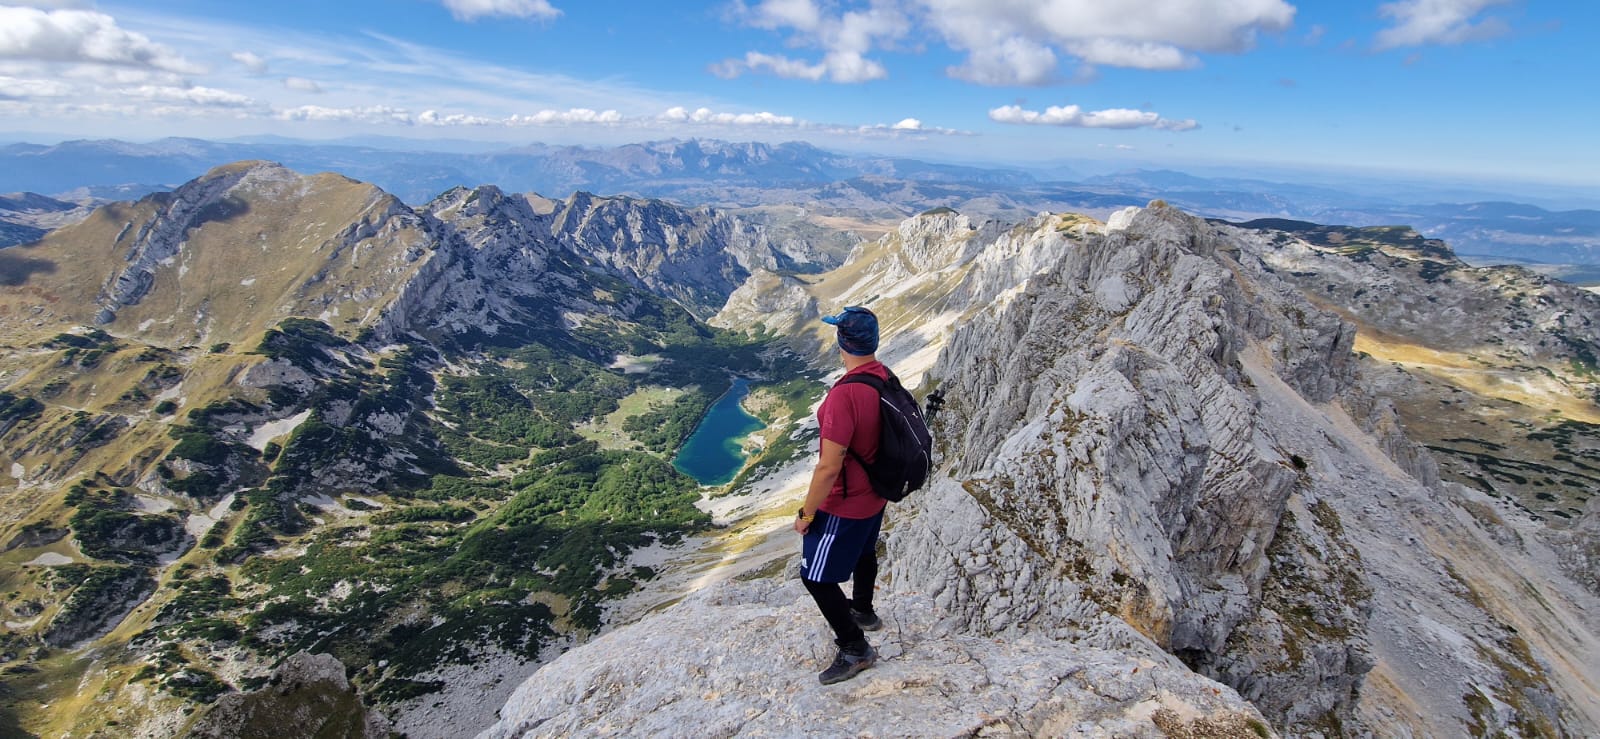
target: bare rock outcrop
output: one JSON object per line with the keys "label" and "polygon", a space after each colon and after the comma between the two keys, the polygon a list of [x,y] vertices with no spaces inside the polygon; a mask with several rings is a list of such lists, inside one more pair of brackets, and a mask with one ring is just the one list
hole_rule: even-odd
{"label": "bare rock outcrop", "polygon": [[787,331],[800,323],[816,319],[819,314],[816,299],[809,294],[801,281],[791,276],[777,274],[764,269],[756,269],[741,286],[734,290],[721,311],[709,321],[712,325],[738,330],[752,329],[758,325],[769,330]]}
{"label": "bare rock outcrop", "polygon": [[931,599],[906,595],[885,608],[886,630],[874,636],[882,656],[878,665],[845,684],[820,687],[815,674],[831,660],[834,648],[804,590],[794,580],[766,579],[747,583],[733,582],[702,592],[645,623],[613,631],[552,662],[521,686],[501,711],[501,721],[480,735],[486,739],[612,735],[683,737],[776,736],[961,736],[1002,735],[1108,737],[1230,737],[1271,735],[1261,716],[1229,689],[1194,674],[1166,654],[1139,656],[1037,637],[997,640],[955,630]]}
{"label": "bare rock outcrop", "polygon": [[77,580],[68,584],[73,588],[43,633],[43,641],[51,646],[64,647],[104,635],[117,625],[129,612],[153,593],[157,584],[149,569],[137,566],[110,565],[97,567],[74,569],[72,575],[62,575]]}
{"label": "bare rock outcrop", "polygon": [[188,736],[209,739],[279,738],[288,736],[380,739],[392,735],[389,723],[380,713],[368,711],[346,678],[344,665],[332,655],[301,652],[289,656],[273,673],[266,686],[251,692],[224,695],[190,727]]}
{"label": "bare rock outcrop", "polygon": [[[1078,241],[1004,308],[958,330],[929,374],[950,401],[938,430],[946,472],[960,483],[936,485],[889,537],[894,587],[928,593],[976,634],[1046,633],[1063,637],[1089,631],[1109,647],[1132,644],[1126,633],[1101,617],[1108,613],[1201,670],[1222,657],[1235,630],[1256,615],[1273,565],[1270,551],[1299,478],[1292,459],[1267,438],[1240,354],[1253,348],[1282,358],[1278,374],[1310,399],[1327,400],[1348,384],[1350,333],[1338,320],[1291,301],[1281,285],[1243,281],[1250,268],[1236,260],[1223,236],[1199,221],[1169,208],[1152,206],[1118,229]],[[1371,661],[1362,659],[1364,615],[1358,600],[1334,649],[1358,657],[1337,663],[1338,673],[1291,686],[1301,695],[1338,694],[1319,703],[1341,707]],[[1308,521],[1314,539],[1337,539]],[[1274,719],[1293,726],[1292,712],[1273,712]]]}

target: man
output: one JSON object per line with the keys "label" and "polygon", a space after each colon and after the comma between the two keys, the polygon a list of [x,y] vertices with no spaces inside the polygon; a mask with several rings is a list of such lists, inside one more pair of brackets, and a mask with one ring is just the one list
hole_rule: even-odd
{"label": "man", "polygon": [[[819,408],[820,456],[793,528],[804,537],[801,579],[835,634],[839,652],[833,663],[818,676],[823,685],[843,681],[872,666],[878,656],[862,631],[881,629],[882,623],[873,610],[872,598],[878,566],[876,548],[886,501],[875,493],[861,461],[874,462],[878,450],[880,423],[879,394],[870,384],[840,381],[831,388]],[[867,308],[851,306],[838,315],[821,319],[836,327],[838,348],[847,376],[864,372],[886,380],[891,373],[874,357],[880,340],[876,316]],[[846,598],[839,584],[853,577],[853,599]]]}

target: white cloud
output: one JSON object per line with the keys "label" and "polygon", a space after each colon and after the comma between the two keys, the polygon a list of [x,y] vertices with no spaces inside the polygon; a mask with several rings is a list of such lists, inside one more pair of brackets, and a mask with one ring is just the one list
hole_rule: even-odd
{"label": "white cloud", "polygon": [[672,107],[659,116],[658,120],[669,123],[734,126],[794,127],[804,125],[801,121],[791,116],[783,116],[764,111],[756,113],[739,113],[715,112],[703,106],[691,112],[683,107]]}
{"label": "white cloud", "polygon": [[1018,37],[1012,37],[986,47],[972,51],[964,65],[949,68],[947,72],[950,76],[983,85],[1024,85],[1028,86],[1049,84],[1057,80],[1057,58],[1053,50],[1042,44]]}
{"label": "white cloud", "polygon": [[485,126],[494,125],[498,122],[488,118],[460,114],[440,115],[437,111],[429,110],[418,115],[416,119],[417,123],[436,126]]}
{"label": "white cloud", "polygon": [[[969,135],[964,132],[925,126],[919,119],[907,118],[897,123],[856,126],[812,123],[792,116],[765,111],[736,113],[701,107],[693,109],[683,106],[673,106],[656,115],[626,116],[615,110],[600,111],[584,108],[561,110],[542,110],[535,113],[499,118],[459,114],[442,114],[433,110],[425,111],[409,120],[418,124],[436,126],[509,127],[551,126],[558,127],[588,126],[621,127],[649,130],[678,127],[740,129],[785,129],[835,135],[869,135],[873,136],[934,134],[945,135]],[[335,113],[324,108],[314,113],[297,114],[295,118],[301,120],[333,120]],[[356,119],[355,114],[349,114],[347,119]]]}
{"label": "white cloud", "polygon": [[64,78],[88,82],[103,86],[122,87],[144,85],[152,85],[182,87],[190,84],[183,75],[159,70],[123,67],[111,67],[89,64],[75,64],[60,70],[59,75]]}
{"label": "white cloud", "polygon": [[552,20],[561,15],[561,11],[551,6],[548,0],[443,0],[443,4],[457,20],[469,22],[488,17],[503,17],[526,18],[541,20]]}
{"label": "white cloud", "polygon": [[[749,26],[786,33],[786,45],[822,48],[820,61],[801,61],[753,51],[743,59],[728,59],[712,67],[713,73],[725,78],[759,70],[784,77],[861,83],[889,76],[887,69],[869,54],[890,49],[906,38],[940,38],[954,50],[966,55],[962,63],[945,70],[952,77],[984,85],[1046,85],[1063,80],[1058,68],[1063,59],[1076,59],[1076,78],[1093,78],[1095,66],[1158,70],[1189,69],[1201,63],[1196,53],[1240,53],[1252,49],[1259,33],[1286,30],[1294,20],[1294,6],[1280,0],[1088,0],[872,0],[868,10],[843,10],[835,3],[819,3],[812,0],[765,0],[752,6],[736,1],[733,16]],[[1413,0],[1417,2],[1447,2],[1451,0]]]}
{"label": "white cloud", "polygon": [[1473,23],[1475,16],[1490,7],[1508,3],[1512,0],[1402,0],[1379,6],[1379,14],[1396,22],[1395,26],[1379,31],[1374,44],[1379,50],[1436,44],[1449,45],[1485,39],[1509,33],[1510,28],[1502,18],[1490,17]]}
{"label": "white cloud", "polygon": [[623,122],[623,116],[616,110],[598,111],[586,108],[573,108],[565,111],[551,110],[542,110],[529,116],[514,115],[504,121],[504,125],[517,126],[569,125],[584,124],[616,125]]}
{"label": "white cloud", "polygon": [[0,99],[24,100],[28,99],[64,97],[72,93],[72,87],[56,80],[29,79],[6,76],[0,76]]}
{"label": "white cloud", "polygon": [[918,118],[908,117],[892,124],[884,123],[858,126],[851,130],[841,126],[822,126],[817,128],[826,132],[838,134],[847,133],[882,138],[925,138],[929,135],[952,136],[973,136],[972,132],[928,125]]}
{"label": "white cloud", "polygon": [[1198,128],[1199,124],[1192,119],[1176,120],[1163,118],[1155,112],[1117,108],[1094,111],[1085,111],[1078,105],[1052,106],[1041,112],[1024,109],[1016,105],[997,107],[989,111],[989,118],[996,122],[1008,124],[1117,129],[1150,128],[1172,131],[1186,131]]}
{"label": "white cloud", "polygon": [[819,81],[829,73],[825,64],[811,64],[786,57],[752,51],[747,53],[743,60],[730,59],[713,65],[712,70],[718,76],[731,79],[747,71],[757,71],[766,70],[779,77],[791,79],[803,79],[813,81]]}
{"label": "white cloud", "polygon": [[765,71],[782,78],[820,81],[824,78],[843,83],[863,82],[886,77],[888,72],[880,63],[852,53],[827,54],[821,62],[813,64],[779,55],[771,55],[753,51],[747,53],[744,59],[730,59],[711,65],[711,71],[718,76],[729,79],[739,76],[743,73]]}
{"label": "white cloud", "polygon": [[464,114],[441,114],[436,110],[427,110],[413,116],[405,110],[388,107],[342,107],[303,106],[277,112],[277,118],[307,122],[341,122],[396,123],[432,126],[477,126],[481,128],[522,128],[526,126],[596,126],[636,128],[640,130],[706,126],[710,128],[751,128],[755,130],[793,130],[829,134],[883,136],[910,134],[949,134],[968,136],[965,132],[927,126],[917,118],[903,118],[900,123],[860,126],[832,125],[828,123],[812,123],[790,115],[781,115],[766,111],[737,113],[700,107],[673,106],[655,115],[623,115],[617,110],[597,110],[581,107],[565,110],[540,110],[531,114],[518,114],[503,118]]}
{"label": "white cloud", "polygon": [[759,28],[791,32],[790,45],[818,48],[824,52],[820,61],[809,62],[752,51],[742,59],[729,59],[711,66],[713,73],[728,79],[744,72],[765,71],[781,77],[819,81],[824,78],[840,83],[859,83],[888,77],[888,72],[881,63],[865,56],[876,47],[903,37],[911,28],[909,19],[894,5],[886,0],[875,1],[867,10],[851,10],[835,16],[827,15],[811,0],[764,0],[753,8],[738,2],[735,15],[749,25]]}
{"label": "white cloud", "polygon": [[1195,57],[1174,46],[1146,41],[1136,42],[1110,38],[1096,38],[1083,41],[1070,42],[1065,46],[1071,53],[1090,64],[1151,70],[1172,70],[1192,68],[1200,64]]}
{"label": "white cloud", "polygon": [[[549,127],[549,138],[700,135],[765,138],[821,137],[903,139],[967,133],[934,127],[917,118],[888,118],[884,123],[814,122],[773,110],[741,110],[713,97],[650,89],[613,78],[590,79],[534,72],[374,33],[326,33],[251,26],[150,11],[118,11],[116,21],[123,28],[141,30],[192,60],[219,60],[213,71],[190,74],[157,67],[0,57],[0,76],[20,80],[59,80],[59,86],[24,85],[13,81],[0,88],[0,109],[15,117],[73,121],[78,128],[208,136],[250,130],[349,132],[407,127],[484,132]],[[870,56],[828,55],[826,49],[801,65],[823,66],[822,80],[881,73],[882,66]],[[812,27],[823,28],[846,49],[863,34],[872,36],[874,24],[854,17],[846,24],[837,10],[820,13]],[[311,85],[338,91],[338,102],[304,106]],[[776,5],[778,15],[806,25],[805,11],[818,5],[797,2],[787,15]],[[256,60],[268,65],[266,74],[251,71]],[[783,51],[789,57],[809,56],[803,51]],[[253,121],[245,128],[233,121]],[[11,93],[33,97],[6,98]]]}
{"label": "white cloud", "polygon": [[382,123],[408,125],[413,123],[412,117],[406,110],[384,106],[363,106],[343,108],[333,108],[311,105],[305,105],[276,112],[275,118],[288,121]]}
{"label": "white cloud", "polygon": [[967,64],[951,69],[951,75],[986,84],[1038,84],[1051,80],[1055,69],[1041,50],[1056,50],[1088,64],[1157,70],[1190,68],[1199,64],[1192,52],[1239,53],[1253,48],[1258,31],[1279,32],[1290,26],[1296,10],[1282,0],[1126,0],[1112,4],[1098,0],[1054,0],[1050,2],[994,2],[990,0],[917,0],[925,9],[924,19],[952,48],[968,53]]}
{"label": "white cloud", "polygon": [[0,6],[0,56],[51,62],[82,62],[152,68],[184,73],[204,71],[165,46],[154,42],[145,35],[121,29],[112,17],[98,12],[75,10],[46,11],[33,8]]}
{"label": "white cloud", "polygon": [[243,107],[253,105],[254,101],[249,97],[235,93],[201,86],[187,87],[146,85],[122,91],[125,95],[147,100],[174,103],[180,103],[212,107]]}
{"label": "white cloud", "polygon": [[229,56],[235,61],[241,64],[253,73],[260,74],[264,73],[268,70],[268,65],[265,59],[251,52],[234,52]]}
{"label": "white cloud", "polygon": [[741,3],[737,3],[738,13],[745,15],[750,24],[760,28],[774,30],[789,27],[806,32],[813,32],[821,26],[823,18],[820,8],[811,0],[763,0],[752,10]]}
{"label": "white cloud", "polygon": [[813,62],[761,54],[726,60],[712,67],[712,72],[728,78],[750,70],[803,79],[859,82],[888,76],[887,68],[870,56],[873,51],[891,49],[904,38],[939,38],[966,58],[947,70],[950,76],[985,85],[1044,85],[1063,80],[1058,68],[1063,59],[1076,59],[1081,67],[1073,77],[1091,77],[1095,65],[1155,70],[1188,69],[1199,65],[1198,53],[1241,53],[1254,47],[1257,33],[1285,31],[1295,18],[1295,8],[1284,0],[1039,0],[872,0],[867,10],[841,10],[837,4],[803,0],[765,0],[750,6],[739,0],[732,16],[750,26],[788,34],[787,45],[823,49],[823,58]]}

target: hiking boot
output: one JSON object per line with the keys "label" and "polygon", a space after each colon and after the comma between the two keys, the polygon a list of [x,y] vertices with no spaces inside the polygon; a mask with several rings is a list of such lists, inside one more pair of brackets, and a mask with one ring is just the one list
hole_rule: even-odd
{"label": "hiking boot", "polygon": [[882,620],[872,611],[862,611],[851,608],[850,613],[855,624],[864,631],[873,631],[880,630],[883,626]]}
{"label": "hiking boot", "polygon": [[878,654],[866,640],[841,648],[832,664],[818,676],[823,685],[833,684],[852,678],[858,673],[874,665]]}

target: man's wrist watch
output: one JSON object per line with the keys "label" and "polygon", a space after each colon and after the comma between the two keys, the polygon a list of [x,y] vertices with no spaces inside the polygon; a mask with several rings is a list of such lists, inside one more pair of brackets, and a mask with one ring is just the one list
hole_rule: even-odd
{"label": "man's wrist watch", "polygon": [[802,521],[809,522],[815,519],[815,514],[810,515],[806,515],[803,506],[797,511],[797,518]]}

